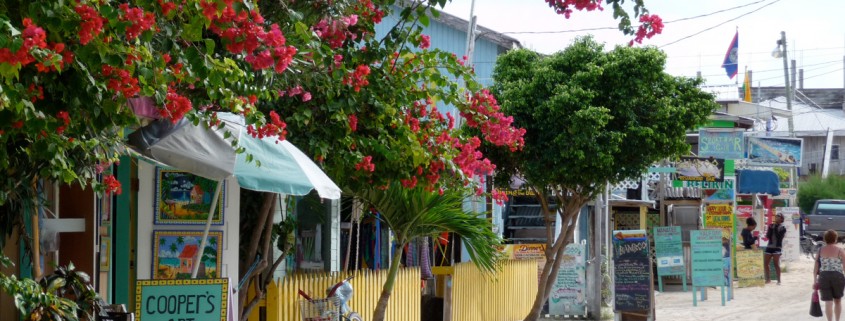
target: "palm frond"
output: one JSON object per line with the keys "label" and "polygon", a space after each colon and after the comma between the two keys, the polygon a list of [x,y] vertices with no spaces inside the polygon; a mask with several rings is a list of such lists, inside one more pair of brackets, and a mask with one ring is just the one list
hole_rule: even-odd
{"label": "palm frond", "polygon": [[457,191],[445,191],[441,196],[438,192],[428,191],[422,188],[407,189],[397,184],[392,184],[386,189],[370,188],[356,193],[361,199],[368,203],[379,211],[379,217],[395,234],[397,241],[403,245],[415,238],[425,236],[433,236],[443,232],[451,232],[459,235],[473,262],[482,270],[491,271],[495,270],[498,257],[495,246],[501,243],[500,239],[492,230],[492,224],[483,215],[463,210],[464,195]]}

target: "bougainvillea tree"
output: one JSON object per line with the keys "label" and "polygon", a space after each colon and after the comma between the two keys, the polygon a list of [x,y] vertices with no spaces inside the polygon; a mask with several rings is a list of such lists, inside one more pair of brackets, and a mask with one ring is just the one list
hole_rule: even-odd
{"label": "bougainvillea tree", "polygon": [[[123,1],[95,0],[56,1],[46,0],[11,0],[0,3],[0,145],[0,165],[5,175],[0,181],[0,223],[3,241],[22,224],[22,208],[31,208],[39,181],[82,184],[107,193],[121,192],[120,182],[103,170],[120,155],[124,131],[140,125],[130,106],[138,100],[153,99],[158,116],[175,121],[185,117],[197,123],[218,127],[217,112],[244,114],[252,136],[288,138],[319,162],[331,177],[349,191],[364,186],[386,186],[398,180],[406,188],[421,187],[431,190],[473,187],[471,177],[489,175],[495,166],[478,151],[482,140],[515,151],[521,148],[524,131],[512,125],[512,120],[500,111],[495,99],[476,82],[471,67],[463,65],[464,57],[429,48],[431,39],[421,30],[448,0],[410,2],[387,0],[279,1],[190,0],[145,0]],[[610,0],[621,29],[639,41],[662,29],[659,19],[648,18],[639,0],[633,13],[644,23],[634,32],[627,13],[616,6],[624,0]],[[599,10],[599,2],[593,0],[547,1],[551,7],[566,16],[573,10]],[[394,11],[387,36],[376,37],[374,28]],[[479,135],[469,135],[458,123],[477,128]],[[437,109],[447,104],[459,111],[452,115]],[[251,265],[253,255],[241,263]]]}

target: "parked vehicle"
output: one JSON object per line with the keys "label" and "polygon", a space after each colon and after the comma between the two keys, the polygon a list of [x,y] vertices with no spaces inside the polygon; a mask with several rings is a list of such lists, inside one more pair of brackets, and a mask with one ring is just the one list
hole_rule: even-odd
{"label": "parked vehicle", "polygon": [[814,234],[820,236],[829,229],[833,229],[839,233],[839,242],[842,242],[845,237],[845,200],[827,199],[817,200],[813,208],[812,212],[805,216],[805,235],[810,234]]}

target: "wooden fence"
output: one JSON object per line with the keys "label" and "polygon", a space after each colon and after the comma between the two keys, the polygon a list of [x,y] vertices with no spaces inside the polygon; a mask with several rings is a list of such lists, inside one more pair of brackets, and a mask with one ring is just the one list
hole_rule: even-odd
{"label": "wooden fence", "polygon": [[[314,298],[321,298],[325,296],[326,289],[353,273],[341,273],[298,274],[288,276],[268,286],[267,295],[260,306],[265,308],[265,321],[300,321],[300,302],[301,298],[297,293],[300,288]],[[419,321],[421,316],[421,285],[419,268],[399,269],[387,310],[386,321]],[[354,294],[349,304],[352,310],[361,315],[364,320],[372,320],[373,312],[386,280],[387,270],[374,271],[370,270],[360,270],[350,282],[354,290]],[[248,321],[260,321],[259,309],[254,309]]]}
{"label": "wooden fence", "polygon": [[538,271],[537,261],[532,260],[511,260],[503,262],[502,270],[492,275],[482,273],[473,263],[460,263],[455,266],[452,282],[452,289],[451,320],[462,321],[503,321],[522,320],[527,314],[531,308],[538,289],[537,275]]}

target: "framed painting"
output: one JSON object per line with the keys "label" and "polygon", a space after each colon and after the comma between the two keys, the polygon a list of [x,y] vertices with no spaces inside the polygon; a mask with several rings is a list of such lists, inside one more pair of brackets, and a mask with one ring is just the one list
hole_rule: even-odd
{"label": "framed painting", "polygon": [[[201,225],[206,224],[211,206],[212,201],[218,182],[214,180],[194,175],[184,171],[164,169],[157,168],[155,185],[154,224],[181,224],[188,225],[192,224]],[[224,221],[224,216],[225,182],[212,219],[212,225],[222,225]]]}
{"label": "framed painting", "polygon": [[111,253],[111,239],[106,237],[102,237],[100,243],[100,247],[99,266],[101,271],[107,271],[110,269]]}
{"label": "framed painting", "polygon": [[219,271],[222,254],[222,231],[209,231],[208,239],[198,263],[197,257],[202,237],[203,231],[185,231],[155,230],[154,235],[153,269],[152,273],[153,279],[190,279],[195,264],[200,264],[197,278],[219,278]]}

